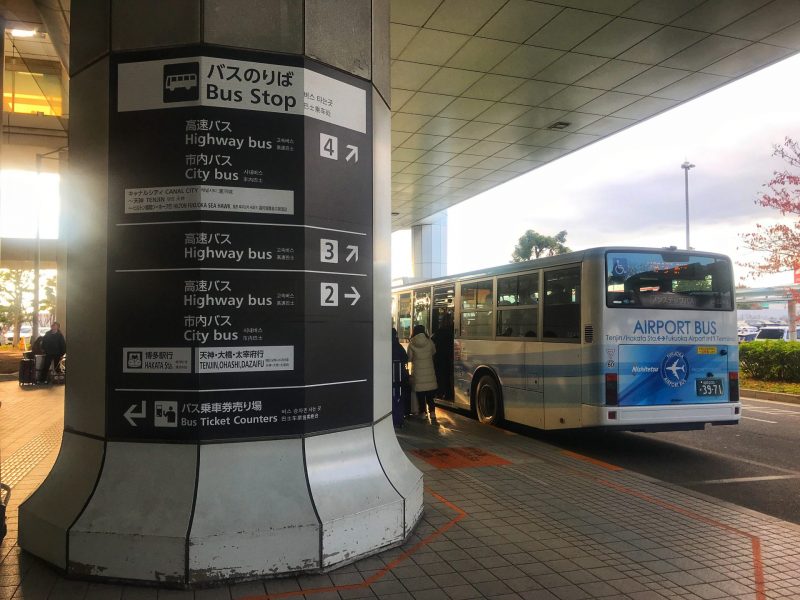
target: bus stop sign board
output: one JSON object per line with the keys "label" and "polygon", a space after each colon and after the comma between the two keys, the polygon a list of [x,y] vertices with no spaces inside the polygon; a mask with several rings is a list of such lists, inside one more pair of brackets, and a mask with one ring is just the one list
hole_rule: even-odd
{"label": "bus stop sign board", "polygon": [[191,441],[289,436],[362,425],[372,421],[372,168],[371,89],[368,83],[302,58],[193,47],[175,52],[116,54],[112,70],[108,236],[107,430],[110,439]]}

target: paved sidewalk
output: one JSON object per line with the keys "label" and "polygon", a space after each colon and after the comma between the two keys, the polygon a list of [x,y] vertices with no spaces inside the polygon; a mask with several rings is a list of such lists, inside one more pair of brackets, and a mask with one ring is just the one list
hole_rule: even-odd
{"label": "paved sidewalk", "polygon": [[438,427],[412,419],[398,435],[402,446],[425,475],[426,490],[424,519],[405,545],[323,575],[262,581],[191,591],[71,581],[16,546],[16,506],[42,481],[56,457],[62,411],[62,388],[19,390],[16,383],[0,383],[0,444],[4,480],[7,468],[16,475],[9,518],[10,534],[0,548],[0,600],[130,600],[134,599],[261,600],[302,597],[317,600],[364,598],[427,600],[476,598],[562,600],[597,598],[615,600],[800,598],[800,528],[789,523],[674,488],[651,479],[498,429],[483,427],[466,418],[441,411]]}

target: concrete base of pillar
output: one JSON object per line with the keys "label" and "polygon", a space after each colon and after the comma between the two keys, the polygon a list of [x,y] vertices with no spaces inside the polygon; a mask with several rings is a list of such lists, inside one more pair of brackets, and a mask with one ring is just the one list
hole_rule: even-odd
{"label": "concrete base of pillar", "polygon": [[404,542],[422,515],[422,475],[407,459],[397,443],[389,415],[370,427],[293,439],[195,445],[109,442],[66,432],[58,461],[44,484],[20,508],[20,546],[72,575],[91,578],[156,583],[180,587],[326,571]]}

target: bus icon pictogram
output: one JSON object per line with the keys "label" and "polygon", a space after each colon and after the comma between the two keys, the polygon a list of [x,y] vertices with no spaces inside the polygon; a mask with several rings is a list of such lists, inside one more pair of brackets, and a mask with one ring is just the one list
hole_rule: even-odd
{"label": "bus icon pictogram", "polygon": [[163,80],[163,99],[164,103],[194,101],[199,99],[199,62],[186,62],[182,63],[168,64],[164,65]]}

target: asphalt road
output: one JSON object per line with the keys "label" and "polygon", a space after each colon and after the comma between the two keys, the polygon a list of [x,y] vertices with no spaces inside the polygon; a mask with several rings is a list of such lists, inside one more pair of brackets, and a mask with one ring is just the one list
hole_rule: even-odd
{"label": "asphalt road", "polygon": [[704,431],[657,433],[604,433],[584,431],[566,433],[525,431],[530,435],[552,444],[637,472],[785,520],[800,524],[800,405],[763,401],[743,398],[743,418],[738,426],[707,427]]}

